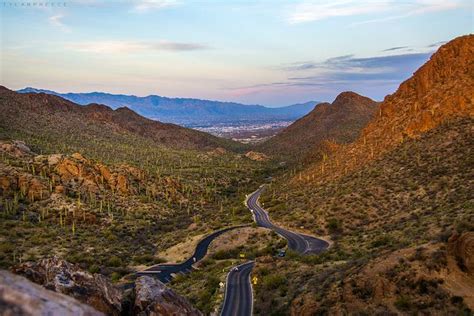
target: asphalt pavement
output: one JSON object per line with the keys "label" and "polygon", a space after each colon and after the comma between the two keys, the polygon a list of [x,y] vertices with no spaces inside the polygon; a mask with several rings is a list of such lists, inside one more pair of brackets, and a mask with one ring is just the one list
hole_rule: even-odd
{"label": "asphalt pavement", "polygon": [[198,242],[193,255],[185,261],[181,263],[175,264],[161,264],[155,265],[145,270],[135,273],[138,275],[150,275],[158,278],[161,282],[166,283],[170,282],[174,275],[181,273],[187,273],[191,272],[193,268],[193,264],[203,259],[207,253],[210,243],[216,238],[224,233],[237,228],[246,227],[245,226],[237,226],[225,228],[214,232],[210,234]]}
{"label": "asphalt pavement", "polygon": [[252,315],[253,307],[253,296],[250,275],[254,265],[254,261],[250,261],[235,267],[233,267],[227,276],[226,284],[226,288],[223,306],[221,312],[221,316],[247,316]]}

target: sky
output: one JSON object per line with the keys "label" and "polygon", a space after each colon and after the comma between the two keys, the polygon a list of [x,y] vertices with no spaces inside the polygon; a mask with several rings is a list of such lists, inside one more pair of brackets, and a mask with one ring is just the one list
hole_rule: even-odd
{"label": "sky", "polygon": [[391,93],[420,66],[425,63],[439,46],[457,36],[474,33],[474,2],[470,0],[375,0],[289,1],[189,0],[66,0],[60,1],[22,0],[0,0],[0,80],[0,84],[12,89],[20,89],[28,86],[62,92],[84,92],[99,91],[143,96],[153,94],[171,97],[188,97],[274,106],[280,106],[309,101],[331,101],[342,91],[354,91],[378,100]]}

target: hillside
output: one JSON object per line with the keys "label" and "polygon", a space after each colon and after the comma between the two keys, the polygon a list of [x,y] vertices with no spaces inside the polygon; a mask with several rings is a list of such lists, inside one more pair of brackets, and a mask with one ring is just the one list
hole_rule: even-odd
{"label": "hillside", "polygon": [[421,312],[432,314],[442,310],[446,314],[456,313],[465,308],[465,303],[472,309],[474,305],[474,270],[469,272],[463,268],[464,262],[472,262],[472,253],[462,253],[458,259],[449,250],[448,238],[474,230],[474,200],[471,194],[474,190],[473,173],[474,119],[462,119],[445,124],[415,140],[409,140],[376,162],[332,181],[321,184],[295,187],[279,181],[269,188],[263,202],[272,216],[285,226],[322,236],[327,235],[335,242],[332,248],[321,257],[295,258],[300,262],[297,268],[292,260],[283,262],[272,260],[258,265],[260,272],[271,271],[290,280],[285,297],[277,297],[267,294],[273,292],[279,293],[279,289],[257,288],[258,306],[264,310],[269,303],[276,310],[292,311],[293,315],[312,315],[316,313],[346,313],[366,311],[370,314]]}
{"label": "hillside", "polygon": [[144,97],[140,97],[132,95],[112,94],[100,92],[80,93],[60,93],[53,91],[33,88],[29,87],[24,89],[18,90],[19,93],[44,93],[59,96],[63,98],[82,105],[86,105],[92,103],[104,104],[114,109],[122,107],[127,107],[141,115],[164,122],[170,122],[183,125],[197,125],[244,121],[279,120],[294,120],[306,114],[314,108],[316,101],[311,101],[300,104],[296,104],[278,108],[271,108],[258,105],[248,105],[231,102],[225,102],[206,100],[187,98],[169,98],[156,95],[151,95]]}
{"label": "hillside", "polygon": [[74,135],[69,136],[81,139],[90,138],[99,141],[103,139],[113,140],[117,143],[127,143],[127,137],[144,138],[151,141],[156,145],[178,149],[196,149],[207,150],[219,147],[230,149],[243,148],[240,144],[212,136],[208,134],[171,124],[167,124],[145,118],[126,108],[119,108],[115,110],[103,105],[95,104],[90,104],[86,106],[80,106],[57,96],[40,93],[21,94],[2,87],[0,91],[0,109],[3,114],[0,119],[0,128],[6,133],[24,133],[36,138],[47,137],[53,142],[74,131]]}
{"label": "hillside", "polygon": [[322,146],[323,142],[329,140],[339,144],[349,143],[353,141],[358,137],[361,130],[373,117],[377,109],[377,103],[369,98],[364,97],[352,92],[343,92],[336,98],[332,104],[326,103],[319,104],[308,114],[298,120],[270,139],[259,146],[260,150],[278,157],[293,159],[300,159],[310,152],[317,151],[318,147]]}
{"label": "hillside", "polygon": [[[313,258],[290,255],[302,263],[295,274],[295,264],[290,260],[281,261],[267,260],[258,265],[258,274],[263,278],[277,278],[271,271],[282,270],[283,278],[291,279],[286,288],[257,288],[257,299],[262,309],[270,305],[281,313],[291,313],[295,315],[363,313],[403,314],[412,313],[443,314],[470,313],[474,306],[474,271],[470,265],[473,260],[474,202],[472,195],[473,189],[474,110],[472,89],[474,82],[474,36],[463,36],[444,45],[409,79],[391,96],[386,97],[376,118],[371,121],[354,143],[332,147],[332,151],[325,159],[310,166],[295,177],[288,175],[277,180],[271,185],[262,201],[276,220],[283,225],[318,235],[329,235],[334,242],[333,247],[322,256]],[[283,293],[278,297],[267,293]]]}

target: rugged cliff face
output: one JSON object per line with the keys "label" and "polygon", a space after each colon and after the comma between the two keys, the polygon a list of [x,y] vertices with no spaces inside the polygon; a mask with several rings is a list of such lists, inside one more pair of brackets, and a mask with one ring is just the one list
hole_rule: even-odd
{"label": "rugged cliff face", "polygon": [[122,308],[122,293],[116,288],[102,275],[89,273],[81,269],[77,266],[55,257],[41,260],[37,262],[27,262],[19,265],[13,268],[13,272],[26,277],[35,283],[39,284],[49,290],[67,295],[93,307],[97,310],[108,315],[120,315]]}
{"label": "rugged cliff face", "polygon": [[41,286],[33,283],[29,281],[25,278],[0,269],[0,314],[5,315],[19,315],[32,316],[37,315],[92,316],[100,316],[104,314],[87,305],[80,302],[66,295],[48,290]]}
{"label": "rugged cliff face", "polygon": [[417,70],[411,78],[401,84],[399,88],[394,94],[387,96],[381,104],[375,118],[363,129],[360,137],[352,144],[344,146],[339,146],[329,155],[329,159],[317,163],[303,173],[298,179],[309,180],[320,180],[328,177],[339,176],[364,165],[369,161],[379,158],[408,138],[415,138],[421,134],[436,127],[445,122],[458,117],[474,117],[474,97],[472,90],[474,83],[474,35],[468,35],[455,39],[439,48],[427,63]]}

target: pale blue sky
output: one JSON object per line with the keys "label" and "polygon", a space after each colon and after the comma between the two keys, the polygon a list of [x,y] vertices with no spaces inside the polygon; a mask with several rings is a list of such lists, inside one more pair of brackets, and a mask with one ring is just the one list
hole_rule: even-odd
{"label": "pale blue sky", "polygon": [[429,58],[430,54],[443,42],[474,31],[473,2],[468,0],[412,0],[394,1],[390,0],[278,1],[227,1],[137,0],[133,1],[77,0],[52,1],[30,0],[30,6],[22,6],[27,0],[0,1],[1,25],[1,84],[15,90],[27,86],[66,92],[82,92],[97,91],[141,95],[155,94],[167,96],[191,97],[262,104],[274,106],[314,100],[331,101],[340,91],[351,90],[379,100],[396,89],[400,83]]}

